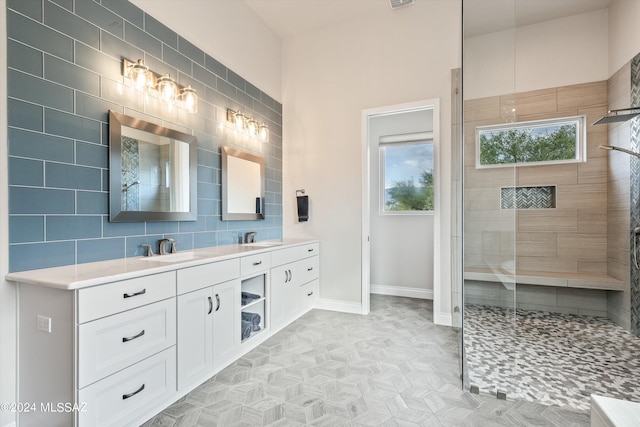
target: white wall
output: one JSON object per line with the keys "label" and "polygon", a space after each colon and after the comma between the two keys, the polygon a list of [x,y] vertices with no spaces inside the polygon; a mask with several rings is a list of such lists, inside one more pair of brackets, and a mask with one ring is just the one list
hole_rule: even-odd
{"label": "white wall", "polygon": [[380,181],[380,169],[379,140],[382,136],[433,131],[433,109],[387,114],[372,117],[369,122],[370,166],[370,237],[370,277],[372,293],[377,293],[417,297],[433,299],[434,223],[434,216],[430,214],[424,215],[381,215],[380,210],[383,185]]}
{"label": "white wall", "polygon": [[[420,1],[408,7],[354,21],[284,40],[283,44],[284,196],[284,232],[287,237],[313,236],[321,239],[322,244],[320,297],[325,303],[339,302],[357,309],[361,305],[362,173],[362,110],[371,108],[406,103],[423,99],[440,98],[441,136],[442,193],[447,201],[450,194],[451,117],[451,69],[459,67],[461,2],[447,0]],[[434,310],[437,315],[450,313],[450,206],[448,202],[442,205],[442,223],[438,231],[442,238],[442,256],[440,265],[433,268],[442,270],[442,297]],[[310,198],[310,222],[298,224],[295,218],[295,190],[305,188]]]}
{"label": "white wall", "polygon": [[608,58],[608,76],[615,74],[618,70],[640,52],[640,25],[638,25],[638,20],[640,16],[640,1],[636,0],[614,0],[609,8],[609,35]]}
{"label": "white wall", "polygon": [[608,66],[608,10],[599,10],[518,28],[466,39],[464,50],[464,99],[473,99],[516,92],[522,92],[546,88],[605,80],[609,77]]}
{"label": "white wall", "polygon": [[210,55],[217,60],[278,101],[282,101],[281,74],[281,39],[242,1],[167,0],[130,0],[135,4]]}

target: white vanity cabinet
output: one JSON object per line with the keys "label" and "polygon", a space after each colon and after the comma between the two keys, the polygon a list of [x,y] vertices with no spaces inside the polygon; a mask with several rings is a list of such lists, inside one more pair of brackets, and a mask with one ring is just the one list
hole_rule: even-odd
{"label": "white vanity cabinet", "polygon": [[37,404],[37,411],[17,413],[19,426],[83,427],[139,425],[257,346],[312,307],[318,295],[318,243],[297,241],[256,248],[240,245],[196,251],[189,261],[135,258],[7,274],[7,279],[18,284],[18,402]]}
{"label": "white vanity cabinet", "polygon": [[273,267],[271,271],[271,325],[274,331],[284,327],[312,307],[317,298],[317,281],[319,277],[319,243],[313,243],[304,245],[273,251],[271,262]]}
{"label": "white vanity cabinet", "polygon": [[[175,272],[165,272],[71,291],[24,284],[19,285],[19,386],[21,402],[39,402],[38,411],[20,414],[20,426],[86,426],[121,425],[152,408],[164,399],[169,401],[176,392],[175,369],[176,319],[175,292]],[[57,410],[59,404],[67,405],[74,410]]]}
{"label": "white vanity cabinet", "polygon": [[237,332],[237,307],[239,303],[240,285],[239,277],[240,271],[239,259],[234,259],[177,270],[178,351],[177,368],[179,390],[186,390],[192,388],[208,378],[228,361],[232,361],[238,350],[239,339]]}

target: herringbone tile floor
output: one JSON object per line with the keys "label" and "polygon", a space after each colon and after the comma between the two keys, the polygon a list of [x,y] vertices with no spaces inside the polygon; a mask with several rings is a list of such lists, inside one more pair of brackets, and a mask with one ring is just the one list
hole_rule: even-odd
{"label": "herringbone tile floor", "polygon": [[171,426],[326,426],[330,427],[347,426],[585,426],[589,424],[589,414],[527,402],[500,401],[488,396],[474,395],[461,390],[459,376],[458,337],[453,329],[432,324],[432,301],[388,296],[371,295],[371,314],[366,316],[318,310],[311,311],[147,422],[144,427]]}

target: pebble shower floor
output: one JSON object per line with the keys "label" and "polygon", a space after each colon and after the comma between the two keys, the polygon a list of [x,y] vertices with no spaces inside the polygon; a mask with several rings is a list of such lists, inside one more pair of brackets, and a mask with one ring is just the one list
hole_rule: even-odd
{"label": "pebble shower floor", "polygon": [[550,405],[567,406],[581,410],[589,410],[590,395],[594,394],[627,400],[640,401],[640,388],[637,383],[640,376],[640,339],[631,334],[607,319],[577,315],[523,310],[517,309],[514,329],[513,309],[466,304],[464,316],[465,320],[464,336],[469,383],[478,386],[481,392],[495,394],[497,389],[506,391],[509,399],[522,399]]}

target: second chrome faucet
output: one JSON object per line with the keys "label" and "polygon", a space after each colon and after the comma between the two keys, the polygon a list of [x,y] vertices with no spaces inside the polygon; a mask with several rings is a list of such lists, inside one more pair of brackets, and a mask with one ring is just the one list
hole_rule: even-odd
{"label": "second chrome faucet", "polygon": [[[159,255],[163,255],[171,253],[177,253],[177,251],[176,244],[179,243],[172,238],[167,238],[159,240]],[[167,243],[169,243],[169,252],[167,252],[167,248],[166,247]]]}

